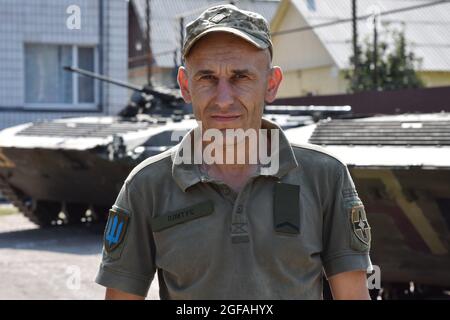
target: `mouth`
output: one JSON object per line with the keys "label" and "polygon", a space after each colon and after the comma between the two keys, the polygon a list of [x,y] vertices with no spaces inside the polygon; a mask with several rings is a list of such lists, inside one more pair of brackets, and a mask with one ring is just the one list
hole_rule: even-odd
{"label": "mouth", "polygon": [[211,118],[216,121],[221,122],[230,122],[238,119],[242,116],[238,114],[218,114],[216,115],[212,115]]}

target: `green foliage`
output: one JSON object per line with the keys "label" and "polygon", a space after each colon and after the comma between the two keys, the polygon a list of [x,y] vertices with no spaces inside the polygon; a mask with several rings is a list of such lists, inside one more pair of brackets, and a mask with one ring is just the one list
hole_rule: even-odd
{"label": "green foliage", "polygon": [[[386,41],[380,40],[376,48],[376,55],[375,55],[373,41],[366,40],[362,51],[359,45],[356,62],[354,55],[350,59],[352,69],[347,72],[345,76],[349,81],[348,92],[358,92],[370,90],[390,90],[408,88],[418,88],[423,87],[423,83],[417,74],[415,70],[421,64],[421,59],[416,57],[412,51],[408,51],[406,42],[404,32],[394,31],[387,34],[393,38],[393,44],[390,46]],[[359,68],[355,68],[355,63],[358,63]],[[375,56],[377,62],[375,68]]]}

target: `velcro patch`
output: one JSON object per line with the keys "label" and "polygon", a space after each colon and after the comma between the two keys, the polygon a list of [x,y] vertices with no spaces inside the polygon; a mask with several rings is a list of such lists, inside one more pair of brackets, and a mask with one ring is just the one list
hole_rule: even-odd
{"label": "velcro patch", "polygon": [[273,210],[274,220],[274,227],[276,232],[288,234],[300,234],[300,213],[299,202],[300,186],[296,185],[281,183],[276,183],[274,188],[274,206]]}
{"label": "velcro patch", "polygon": [[354,198],[358,198],[358,194],[355,188],[349,188],[347,189],[343,189],[342,192],[343,197],[345,200]]}
{"label": "velcro patch", "polygon": [[360,245],[352,241],[354,245],[354,249],[363,250],[367,249],[370,245],[371,237],[371,229],[368,223],[365,210],[363,205],[358,205],[350,208],[350,221],[352,229],[353,235],[360,241]]}
{"label": "velcro patch", "polygon": [[219,13],[217,14],[208,20],[216,24],[220,23],[222,21],[229,16],[229,14],[223,13]]}
{"label": "velcro patch", "polygon": [[202,202],[189,207],[185,208],[156,217],[151,219],[152,231],[154,232],[158,232],[171,227],[178,224],[184,223],[188,221],[203,217],[209,215],[213,212],[214,208],[213,202],[209,199],[208,201]]}
{"label": "velcro patch", "polygon": [[109,214],[108,220],[105,231],[104,238],[104,246],[105,250],[109,253],[116,249],[122,242],[126,233],[128,225],[129,219],[129,215],[116,209],[110,209]]}

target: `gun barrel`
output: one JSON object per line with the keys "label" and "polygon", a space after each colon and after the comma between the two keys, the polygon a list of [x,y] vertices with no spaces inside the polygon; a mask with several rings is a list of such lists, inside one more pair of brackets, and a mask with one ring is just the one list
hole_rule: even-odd
{"label": "gun barrel", "polygon": [[352,110],[351,106],[346,105],[344,106],[318,106],[314,105],[308,106],[296,106],[268,105],[264,108],[267,113],[278,114],[282,114],[299,115],[319,113],[335,114],[339,114],[350,113]]}
{"label": "gun barrel", "polygon": [[100,75],[94,73],[89,71],[69,66],[64,66],[64,70],[70,71],[71,72],[75,72],[83,75],[89,77],[103,81],[117,85],[123,87],[136,91],[140,92],[144,92],[145,91],[143,87],[135,85],[130,84],[122,81],[111,79],[107,77]]}

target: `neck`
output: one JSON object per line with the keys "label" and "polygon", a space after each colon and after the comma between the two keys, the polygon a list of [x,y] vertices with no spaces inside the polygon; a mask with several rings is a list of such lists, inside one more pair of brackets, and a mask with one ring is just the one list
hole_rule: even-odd
{"label": "neck", "polygon": [[213,164],[211,165],[205,165],[209,173],[214,173],[221,176],[226,177],[235,178],[247,176],[255,173],[258,167],[256,164]]}
{"label": "neck", "polygon": [[[229,186],[238,193],[242,189],[252,175],[254,175],[258,169],[258,150],[249,144],[251,143],[240,142],[230,145],[223,145],[222,153],[223,157],[223,163],[214,163],[207,165],[206,163],[203,167],[210,177],[223,182]],[[243,155],[245,158],[241,159]]]}
{"label": "neck", "polygon": [[241,164],[233,165],[227,164],[223,165],[219,164],[214,164],[210,165],[204,165],[205,170],[209,176],[224,183],[234,190],[235,192],[239,193],[248,181],[250,177],[256,173],[258,166],[249,164]]}

